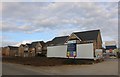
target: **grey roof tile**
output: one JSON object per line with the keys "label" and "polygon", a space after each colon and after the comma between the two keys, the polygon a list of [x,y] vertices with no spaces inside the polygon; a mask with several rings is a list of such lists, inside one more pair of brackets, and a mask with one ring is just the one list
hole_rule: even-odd
{"label": "grey roof tile", "polygon": [[101,31],[99,30],[93,30],[89,31],[79,32],[75,32],[74,34],[83,41],[96,40],[98,36],[98,33]]}

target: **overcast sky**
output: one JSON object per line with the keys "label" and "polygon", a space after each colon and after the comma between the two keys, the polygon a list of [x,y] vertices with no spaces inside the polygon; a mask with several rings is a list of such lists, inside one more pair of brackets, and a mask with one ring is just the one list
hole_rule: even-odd
{"label": "overcast sky", "polygon": [[0,20],[2,24],[0,26],[2,29],[0,32],[2,32],[2,36],[0,36],[0,39],[1,37],[3,43],[2,44],[3,46],[10,45],[17,45],[21,43],[31,42],[33,41],[40,40],[47,41],[52,39],[57,36],[69,35],[73,32],[83,31],[100,29],[103,41],[117,41],[118,35],[118,3],[116,2],[4,2],[6,3],[2,3],[2,9],[0,9],[1,12],[2,10],[2,17],[0,17]]}

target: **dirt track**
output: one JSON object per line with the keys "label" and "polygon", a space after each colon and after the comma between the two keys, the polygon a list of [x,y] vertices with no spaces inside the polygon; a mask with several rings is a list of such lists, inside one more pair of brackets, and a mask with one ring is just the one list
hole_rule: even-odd
{"label": "dirt track", "polygon": [[116,59],[108,59],[103,62],[89,65],[67,65],[51,66],[31,66],[18,64],[4,63],[3,64],[3,74],[6,75],[118,75],[118,60]]}
{"label": "dirt track", "polygon": [[84,60],[74,59],[76,60],[72,59],[58,58],[54,58],[40,57],[25,57],[27,58],[19,57],[3,57],[2,60],[4,62],[14,63],[26,65],[37,66],[53,66],[60,65],[73,64],[80,64],[78,65],[83,64],[92,64],[93,62],[93,60]]}

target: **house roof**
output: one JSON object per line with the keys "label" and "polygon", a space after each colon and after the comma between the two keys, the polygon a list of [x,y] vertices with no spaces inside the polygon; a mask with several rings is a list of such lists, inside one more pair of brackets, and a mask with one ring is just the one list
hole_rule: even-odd
{"label": "house roof", "polygon": [[79,32],[75,32],[74,34],[83,41],[96,40],[98,36],[98,33],[101,31],[99,30],[93,30],[89,31]]}
{"label": "house roof", "polygon": [[7,46],[11,49],[9,50],[18,50],[18,47],[14,46]]}
{"label": "house roof", "polygon": [[52,44],[52,41],[47,41],[46,44],[46,46],[50,46],[48,45]]}
{"label": "house roof", "polygon": [[31,43],[32,47],[34,47],[39,43],[43,46],[46,44],[42,41],[35,41],[37,42],[33,42]]}
{"label": "house roof", "polygon": [[67,39],[69,36],[62,36],[60,37],[56,37],[52,40],[52,44],[56,45],[57,44],[64,44]]}
{"label": "house roof", "polygon": [[24,47],[26,45],[23,44],[19,45]]}
{"label": "house roof", "polygon": [[26,43],[26,45],[30,48],[32,48],[32,44],[30,44]]}

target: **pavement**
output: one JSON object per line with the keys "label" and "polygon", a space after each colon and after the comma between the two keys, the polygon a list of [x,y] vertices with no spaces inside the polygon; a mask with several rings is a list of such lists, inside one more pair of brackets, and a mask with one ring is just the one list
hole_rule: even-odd
{"label": "pavement", "polygon": [[110,59],[103,61],[103,62],[90,65],[69,65],[53,66],[38,66],[40,67],[32,66],[18,64],[6,63],[2,63],[2,74],[5,75],[118,75],[118,59]]}

